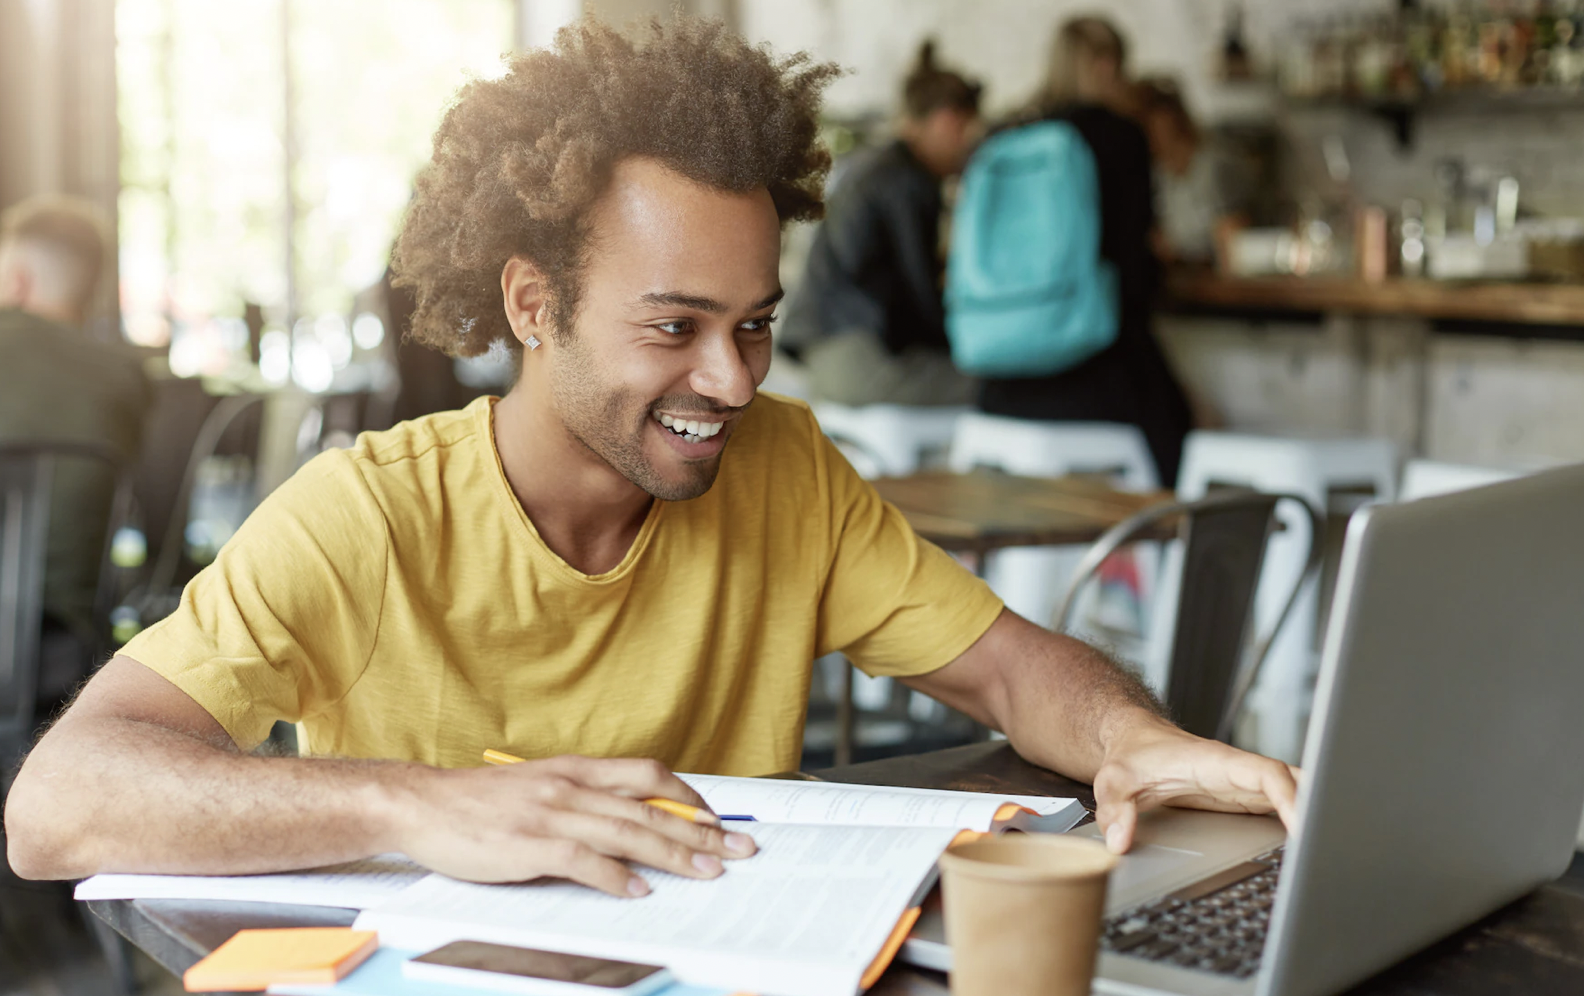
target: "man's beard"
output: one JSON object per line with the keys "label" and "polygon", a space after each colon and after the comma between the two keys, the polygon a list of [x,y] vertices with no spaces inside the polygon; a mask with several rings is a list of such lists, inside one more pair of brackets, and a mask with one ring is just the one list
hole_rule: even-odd
{"label": "man's beard", "polygon": [[644,453],[644,438],[657,407],[686,411],[706,411],[716,407],[700,396],[668,396],[646,404],[630,393],[608,392],[592,372],[592,364],[574,342],[558,343],[562,361],[552,386],[557,411],[569,433],[581,444],[646,493],[663,501],[685,501],[701,496],[711,488],[719,472],[720,454],[706,461],[680,461],[681,480],[667,480]]}

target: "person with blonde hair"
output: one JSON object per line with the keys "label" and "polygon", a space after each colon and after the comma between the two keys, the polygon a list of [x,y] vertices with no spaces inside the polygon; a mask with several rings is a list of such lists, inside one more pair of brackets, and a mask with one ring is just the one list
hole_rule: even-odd
{"label": "person with blonde hair", "polygon": [[[130,458],[137,452],[149,390],[138,358],[128,346],[94,340],[82,329],[112,247],[108,224],[89,202],[65,196],[42,196],[19,203],[0,214],[0,445],[45,442],[109,444]],[[46,564],[39,700],[47,705],[61,698],[86,674],[95,626],[92,611],[113,485],[105,469],[76,460],[60,461],[53,484]]]}
{"label": "person with blonde hair", "polygon": [[1101,17],[1088,16],[1070,19],[1062,24],[1053,37],[1043,90],[1036,101],[1046,113],[1068,105],[1097,104],[1122,114],[1129,109],[1132,96],[1126,70],[1128,50],[1126,41],[1112,23]]}
{"label": "person with blonde hair", "polygon": [[1151,329],[1151,306],[1160,282],[1158,262],[1152,251],[1152,233],[1156,225],[1150,148],[1143,129],[1132,119],[1132,89],[1128,81],[1126,40],[1108,20],[1085,16],[1064,22],[1055,33],[1047,77],[1021,121],[1058,120],[1072,124],[1092,151],[1100,186],[1100,256],[1117,271],[1119,303],[1116,342],[1078,365],[1047,376],[987,379],[980,394],[980,408],[990,414],[1057,421],[1105,421],[1137,425],[1146,437],[1162,485],[1174,485],[1184,439],[1192,423],[1188,402]]}

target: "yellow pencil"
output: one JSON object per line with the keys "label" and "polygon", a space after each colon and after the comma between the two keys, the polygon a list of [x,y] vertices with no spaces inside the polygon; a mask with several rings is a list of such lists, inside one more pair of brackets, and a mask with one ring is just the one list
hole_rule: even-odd
{"label": "yellow pencil", "polygon": [[[710,825],[718,825],[719,821],[715,815],[706,810],[662,797],[656,797],[643,800],[646,804],[693,822]],[[483,753],[483,758],[488,764],[501,765],[523,762],[524,758],[494,749],[486,749]]]}

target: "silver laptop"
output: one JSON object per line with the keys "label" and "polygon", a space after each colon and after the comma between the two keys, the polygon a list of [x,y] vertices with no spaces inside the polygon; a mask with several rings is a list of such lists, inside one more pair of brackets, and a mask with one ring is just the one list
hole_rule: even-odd
{"label": "silver laptop", "polygon": [[[1298,802],[1299,833],[1288,842],[1275,819],[1165,810],[1141,821],[1139,844],[1113,876],[1095,992],[1110,994],[1321,996],[1337,993],[1562,874],[1574,852],[1584,785],[1584,464],[1452,495],[1363,509],[1350,522],[1322,659]],[[922,918],[902,956],[916,963],[947,970],[950,959],[938,910]]]}

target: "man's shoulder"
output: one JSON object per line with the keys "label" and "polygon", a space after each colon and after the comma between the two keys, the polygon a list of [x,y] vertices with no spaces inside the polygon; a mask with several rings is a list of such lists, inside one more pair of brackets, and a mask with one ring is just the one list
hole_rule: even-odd
{"label": "man's shoulder", "polygon": [[381,521],[398,531],[434,517],[440,507],[456,505],[478,490],[456,477],[473,478],[479,462],[476,440],[481,424],[487,432],[489,412],[477,410],[490,399],[482,399],[465,409],[432,414],[400,423],[389,430],[362,433],[351,447],[327,449],[305,464],[268,500],[274,513],[328,522],[357,534]]}
{"label": "man's shoulder", "polygon": [[480,432],[488,433],[491,399],[483,398],[464,409],[435,413],[400,423],[388,430],[361,433],[350,448],[326,450],[299,470],[291,483],[305,500],[333,499],[332,494],[358,503],[372,499],[387,520],[407,521],[415,511],[423,519],[434,513],[436,500],[450,506],[465,497],[484,466],[484,448],[477,445]]}
{"label": "man's shoulder", "polygon": [[481,398],[462,409],[434,413],[402,422],[387,430],[361,433],[348,453],[353,462],[373,472],[399,472],[414,465],[437,464],[476,443],[481,432],[488,432],[491,398]]}

